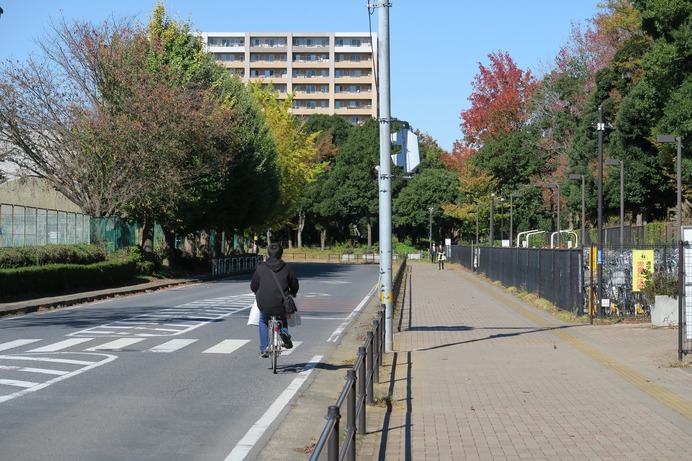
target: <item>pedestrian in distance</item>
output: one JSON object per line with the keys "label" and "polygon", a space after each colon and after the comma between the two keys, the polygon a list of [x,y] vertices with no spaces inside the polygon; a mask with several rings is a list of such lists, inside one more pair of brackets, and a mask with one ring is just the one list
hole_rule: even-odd
{"label": "pedestrian in distance", "polygon": [[444,261],[446,260],[445,249],[444,247],[441,243],[437,251],[438,270],[443,270],[444,268]]}
{"label": "pedestrian in distance", "polygon": [[261,359],[268,357],[267,351],[268,345],[268,321],[272,315],[277,315],[282,323],[281,336],[284,348],[291,349],[293,345],[287,326],[288,326],[285,308],[283,302],[284,296],[296,296],[299,289],[299,282],[290,266],[282,260],[283,248],[277,243],[271,243],[267,250],[267,259],[257,266],[251,280],[250,287],[256,297],[257,306],[260,312],[259,327],[259,335],[260,343],[259,350]]}
{"label": "pedestrian in distance", "polygon": [[434,265],[436,261],[436,245],[433,243],[431,243],[431,249],[430,251],[431,261]]}

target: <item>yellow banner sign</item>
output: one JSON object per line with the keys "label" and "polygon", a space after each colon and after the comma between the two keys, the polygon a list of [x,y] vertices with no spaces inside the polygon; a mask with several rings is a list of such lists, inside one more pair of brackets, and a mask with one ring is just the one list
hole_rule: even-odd
{"label": "yellow banner sign", "polygon": [[632,291],[637,292],[641,291],[646,281],[646,274],[652,274],[654,267],[654,254],[653,250],[633,250],[633,271],[632,269],[633,277]]}

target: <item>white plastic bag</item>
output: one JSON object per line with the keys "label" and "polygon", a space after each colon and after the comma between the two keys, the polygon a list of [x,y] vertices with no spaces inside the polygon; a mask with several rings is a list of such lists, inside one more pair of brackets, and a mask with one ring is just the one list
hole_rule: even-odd
{"label": "white plastic bag", "polygon": [[288,326],[290,328],[294,327],[301,324],[302,323],[299,312],[297,311],[291,315],[287,318]]}
{"label": "white plastic bag", "polygon": [[253,325],[258,326],[259,324],[260,316],[260,312],[255,299],[252,306],[250,311],[248,320],[247,325]]}

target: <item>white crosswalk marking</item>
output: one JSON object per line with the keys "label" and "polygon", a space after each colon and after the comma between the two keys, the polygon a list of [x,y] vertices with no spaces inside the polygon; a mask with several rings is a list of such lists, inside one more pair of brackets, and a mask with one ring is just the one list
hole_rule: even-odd
{"label": "white crosswalk marking", "polygon": [[184,334],[208,324],[228,317],[237,312],[248,309],[254,299],[254,294],[243,294],[209,299],[192,302],[178,306],[158,310],[72,333],[67,336],[127,336],[150,337],[177,336]]}
{"label": "white crosswalk marking", "polygon": [[21,340],[16,340],[5,343],[0,344],[0,351],[2,351],[29,344],[40,341],[40,339],[19,339]]}
{"label": "white crosswalk marking", "polygon": [[64,340],[56,343],[28,351],[30,352],[54,352],[69,348],[92,340],[94,338],[73,338],[71,339]]}
{"label": "white crosswalk marking", "polygon": [[166,342],[160,345],[154,347],[147,350],[147,352],[152,352],[167,353],[176,351],[199,340],[196,339],[175,339]]}
{"label": "white crosswalk marking", "polygon": [[145,338],[121,338],[101,345],[92,347],[84,350],[89,351],[119,351],[128,346],[135,344],[139,342],[144,341]]}
{"label": "white crosswalk marking", "polygon": [[[155,340],[159,337],[138,337],[122,337],[86,348],[77,348],[77,346],[89,342],[101,342],[107,339],[106,337],[72,338],[39,347],[26,351],[26,353],[49,353],[61,351],[72,348],[85,352],[112,351],[121,351],[140,342]],[[196,343],[200,339],[172,339],[157,345],[148,344],[139,350],[144,352],[163,353],[169,353],[177,351]],[[209,348],[202,350],[201,353],[210,354],[231,354],[252,341],[246,339],[227,339],[221,341]],[[37,339],[20,339],[0,344],[0,350],[11,349],[41,341]],[[282,349],[282,355],[290,355],[303,341],[294,341],[293,349]],[[27,360],[48,361],[57,359],[25,356],[20,358]],[[37,369],[33,370],[25,369],[19,371],[53,373],[49,370],[47,371]],[[0,370],[18,370],[18,368],[0,365]],[[7,358],[11,356],[1,356]]]}
{"label": "white crosswalk marking", "polygon": [[249,342],[249,340],[225,340],[210,348],[203,351],[203,353],[229,354],[233,352]]}

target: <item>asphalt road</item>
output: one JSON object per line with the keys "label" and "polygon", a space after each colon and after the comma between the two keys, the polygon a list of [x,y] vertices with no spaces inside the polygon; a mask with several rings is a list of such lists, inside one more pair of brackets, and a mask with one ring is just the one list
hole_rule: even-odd
{"label": "asphalt road", "polygon": [[272,375],[267,359],[258,359],[258,327],[246,326],[248,310],[253,300],[248,276],[190,285],[162,291],[95,302],[57,310],[0,319],[0,460],[21,460],[227,460],[252,459],[265,446],[295,397],[311,383],[312,371],[333,352],[343,332],[376,287],[378,266],[292,263],[301,283],[299,298],[303,324],[292,331],[295,347],[280,358],[280,373]]}

